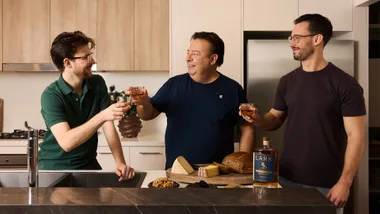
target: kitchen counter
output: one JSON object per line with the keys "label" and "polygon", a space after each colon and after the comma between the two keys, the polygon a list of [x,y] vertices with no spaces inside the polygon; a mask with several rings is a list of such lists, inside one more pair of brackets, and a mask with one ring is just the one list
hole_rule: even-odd
{"label": "kitchen counter", "polygon": [[[229,189],[205,189],[189,188],[167,189],[132,188],[0,188],[0,213],[26,213],[30,214],[39,213],[148,213],[164,213],[168,214],[185,212],[186,213],[237,213],[241,214],[248,213],[253,214],[258,213],[263,214],[282,213],[303,214],[308,213],[319,214],[335,214],[336,210],[333,204],[315,189],[273,189],[251,188]],[[148,183],[156,178],[165,176],[165,171],[160,170],[156,171],[148,171],[142,186],[146,188]],[[100,171],[93,171],[94,174]]]}
{"label": "kitchen counter", "polygon": [[[133,138],[124,138],[122,137],[120,138],[122,146],[164,146],[164,135],[161,133],[139,133],[141,134],[137,137]],[[25,147],[27,143],[27,139],[0,139],[0,147]],[[98,137],[98,146],[108,146],[105,136],[102,132]],[[41,143],[43,139],[39,139],[39,143]]]}

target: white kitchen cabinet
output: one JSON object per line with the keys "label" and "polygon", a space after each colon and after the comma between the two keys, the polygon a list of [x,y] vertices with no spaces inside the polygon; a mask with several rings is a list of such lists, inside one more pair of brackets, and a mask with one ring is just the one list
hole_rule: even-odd
{"label": "white kitchen cabinet", "polygon": [[327,0],[317,0],[319,1],[311,0],[299,0],[299,15],[310,13],[318,13],[330,19],[332,23],[334,31],[352,31],[353,27],[353,0],[333,0],[335,1]]}
{"label": "white kitchen cabinet", "polygon": [[298,16],[298,0],[244,0],[243,4],[244,12],[243,10],[244,28],[245,31],[290,31],[294,27],[293,22]]}
{"label": "white kitchen cabinet", "polygon": [[333,25],[333,31],[352,31],[353,27],[353,0],[336,0],[332,1],[328,0],[321,0],[317,1],[313,0],[244,0],[243,5],[244,10],[243,13],[243,25],[245,31],[291,31],[294,25],[293,22],[296,18],[304,14],[311,13],[318,13],[330,19]]}
{"label": "white kitchen cabinet", "polygon": [[357,6],[362,7],[368,6],[378,1],[379,0],[354,0],[354,6],[357,7]]}
{"label": "white kitchen cabinet", "polygon": [[189,46],[191,36],[198,31],[212,31],[219,35],[224,42],[225,46],[224,62],[218,70],[223,74],[235,80],[241,84],[243,83],[243,38],[242,15],[242,0],[188,0],[184,1],[172,0],[170,2],[171,23],[170,44],[170,76],[186,73],[187,69],[185,59],[187,50]]}
{"label": "white kitchen cabinet", "polygon": [[165,168],[165,160],[166,162],[165,153],[165,147],[163,146],[157,147],[159,146],[151,147],[141,147],[133,146],[135,147],[130,147],[130,151],[129,149],[130,155],[129,154],[130,161],[130,165],[136,170],[164,170]]}
{"label": "white kitchen cabinet", "polygon": [[[103,170],[108,171],[114,171],[116,166],[115,164],[116,164],[111,151],[109,147],[108,146],[106,147],[98,147],[98,151],[97,159]],[[129,165],[129,147],[122,147],[123,152],[126,163],[127,164]]]}

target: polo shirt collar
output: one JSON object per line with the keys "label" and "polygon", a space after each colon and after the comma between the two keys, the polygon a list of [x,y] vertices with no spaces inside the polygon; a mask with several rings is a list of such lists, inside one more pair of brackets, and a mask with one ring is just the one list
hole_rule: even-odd
{"label": "polo shirt collar", "polygon": [[[67,95],[75,92],[73,88],[72,90],[72,87],[64,81],[62,74],[61,74],[58,80],[58,84],[59,88],[63,91],[63,93]],[[92,89],[92,87],[89,80],[87,79],[85,80],[84,81],[83,94],[86,94],[87,91],[91,89]]]}

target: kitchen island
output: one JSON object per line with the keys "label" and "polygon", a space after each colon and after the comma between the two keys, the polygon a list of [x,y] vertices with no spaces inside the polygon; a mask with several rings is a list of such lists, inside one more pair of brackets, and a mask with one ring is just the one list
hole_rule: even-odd
{"label": "kitchen island", "polygon": [[[165,171],[161,170],[155,171],[147,171],[141,186],[143,188],[75,188],[71,187],[65,188],[42,188],[15,187],[9,188],[0,188],[0,213],[27,213],[31,214],[38,213],[145,213],[163,213],[167,214],[174,213],[237,213],[241,214],[248,213],[252,214],[257,213],[263,214],[286,213],[298,214],[311,213],[335,214],[335,209],[334,205],[315,189],[278,189],[244,188],[229,189],[219,188],[215,189],[211,188],[200,189],[196,188],[161,189],[154,189],[146,188],[148,183],[159,177],[165,177]],[[18,171],[8,171],[7,173],[14,173]],[[41,171],[41,173],[49,173],[49,171]],[[182,183],[180,187],[184,187],[187,185]],[[99,171],[92,171],[96,175]]]}

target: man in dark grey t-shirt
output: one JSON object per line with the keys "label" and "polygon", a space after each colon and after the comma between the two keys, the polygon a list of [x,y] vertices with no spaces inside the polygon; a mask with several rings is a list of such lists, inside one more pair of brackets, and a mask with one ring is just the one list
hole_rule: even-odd
{"label": "man in dark grey t-shirt", "polygon": [[290,46],[293,51],[294,59],[302,62],[302,66],[280,78],[273,108],[262,117],[258,113],[257,109],[241,104],[240,109],[250,108],[256,112],[252,115],[243,116],[247,121],[252,122],[258,127],[268,130],[277,130],[287,118],[287,125],[284,135],[284,147],[280,162],[280,184],[284,187],[315,187],[327,197],[338,207],[343,207],[349,195],[349,190],[361,159],[364,148],[364,123],[366,111],[362,88],[353,77],[347,74],[330,62],[326,61],[323,56],[323,50],[332,35],[332,25],[328,19],[318,14],[305,14],[294,21],[295,25],[289,38]]}

